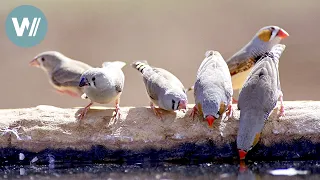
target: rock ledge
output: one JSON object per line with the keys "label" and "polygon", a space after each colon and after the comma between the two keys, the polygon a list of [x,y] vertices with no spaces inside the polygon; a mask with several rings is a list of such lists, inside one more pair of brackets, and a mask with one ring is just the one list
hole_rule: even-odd
{"label": "rock ledge", "polygon": [[[237,153],[235,141],[238,127],[239,111],[235,110],[232,118],[213,122],[216,128],[210,129],[204,121],[198,119],[192,120],[189,115],[193,105],[189,105],[189,110],[186,114],[182,112],[172,113],[164,112],[163,120],[158,119],[148,107],[121,107],[121,118],[116,121],[111,118],[113,110],[112,108],[93,107],[88,113],[86,118],[79,122],[76,118],[79,112],[79,108],[64,109],[50,106],[41,105],[34,108],[0,110],[2,136],[0,136],[0,150],[2,154],[0,158],[2,162],[22,163],[27,162],[37,156],[38,162],[43,163],[47,162],[49,157],[53,156],[57,161],[92,162],[131,161],[188,161],[199,162],[217,160],[232,160],[237,159]],[[257,146],[248,154],[247,158],[253,160],[285,160],[308,159],[320,159],[320,102],[314,101],[294,101],[285,103],[286,116],[279,119],[277,107],[272,113],[262,133],[261,140]],[[24,161],[19,159],[19,153],[23,153],[25,157]]]}

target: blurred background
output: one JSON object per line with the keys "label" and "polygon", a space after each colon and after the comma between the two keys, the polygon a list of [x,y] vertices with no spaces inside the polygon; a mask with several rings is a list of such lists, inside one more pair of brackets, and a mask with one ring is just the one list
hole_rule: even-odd
{"label": "blurred background", "polygon": [[[172,72],[183,82],[186,87],[193,85],[198,67],[203,59],[205,51],[210,49],[217,50],[227,59],[247,43],[260,28],[267,25],[277,25],[285,29],[291,36],[282,41],[287,47],[280,61],[280,77],[285,100],[320,100],[319,90],[320,48],[319,42],[320,38],[320,0],[303,1],[299,0],[270,0],[266,1],[246,0],[241,1],[229,0],[88,0],[14,0],[1,0],[0,5],[0,21],[2,25],[0,32],[0,54],[1,58],[0,75],[2,80],[0,108],[8,108],[31,107],[39,105],[51,105],[61,107],[87,106],[88,101],[56,93],[49,83],[46,74],[40,69],[31,67],[27,64],[40,52],[51,50],[59,51],[71,58],[85,62],[93,66],[101,66],[102,61],[124,61],[129,64],[136,60],[147,60],[151,65],[164,68]],[[20,5],[27,4],[34,5],[43,11],[48,21],[48,31],[44,40],[38,45],[31,48],[21,48],[15,45],[7,38],[4,26],[6,17],[11,10]],[[142,79],[139,73],[128,65],[123,69],[126,76],[125,87],[121,100],[120,106],[147,106],[149,102]],[[190,103],[194,103],[193,94],[188,94]]]}

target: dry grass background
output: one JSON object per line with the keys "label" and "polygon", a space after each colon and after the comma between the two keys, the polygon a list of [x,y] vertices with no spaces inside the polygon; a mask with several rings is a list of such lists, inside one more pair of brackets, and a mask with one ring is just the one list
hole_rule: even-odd
{"label": "dry grass background", "polygon": [[[289,32],[290,36],[282,42],[288,46],[280,61],[280,75],[285,100],[320,100],[319,90],[320,86],[319,79],[320,65],[319,58],[320,22],[320,0],[270,0],[266,1],[248,0],[239,1],[233,0],[89,0],[26,0],[22,1],[2,0],[0,4],[0,21],[2,25],[0,32],[0,49],[1,63],[0,68],[1,86],[1,95],[0,108],[8,108],[29,107],[44,104],[62,107],[85,106],[87,101],[55,93],[49,84],[47,78],[42,70],[31,67],[27,64],[35,55],[43,51],[52,50],[57,50],[72,58],[83,61],[93,66],[100,66],[103,61],[121,60],[129,64],[135,60],[148,60],[150,64],[168,69],[181,79],[185,86],[189,86],[194,83],[196,72],[204,56],[205,51],[211,49],[220,51],[226,60],[229,57],[250,40],[257,30],[266,25],[277,25]],[[35,5],[45,13],[48,21],[48,31],[45,39],[37,46],[30,48],[20,48],[14,45],[6,36],[4,26],[7,14],[15,7],[24,4]],[[124,70],[126,77],[125,87],[121,102],[121,106],[143,106],[149,104],[140,74],[129,66],[125,66]],[[194,100],[191,92],[188,97],[191,104]]]}

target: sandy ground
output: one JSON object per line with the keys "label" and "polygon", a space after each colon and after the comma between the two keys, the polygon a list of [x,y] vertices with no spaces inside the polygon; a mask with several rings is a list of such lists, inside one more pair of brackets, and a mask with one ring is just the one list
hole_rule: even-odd
{"label": "sandy ground", "polygon": [[[226,0],[222,1],[214,0],[160,0],[107,0],[103,1],[95,0],[90,1],[62,0],[46,0],[20,1],[2,0],[0,4],[0,22],[3,28],[0,29],[0,52],[1,58],[0,75],[2,84],[0,108],[8,108],[29,107],[44,104],[62,107],[85,106],[87,101],[55,93],[43,71],[29,66],[28,62],[38,53],[48,50],[57,50],[72,58],[86,62],[93,66],[100,66],[103,61],[121,60],[129,64],[135,60],[148,60],[150,64],[168,69],[179,77],[187,87],[194,83],[196,72],[204,56],[205,51],[209,49],[219,50],[226,60],[252,38],[258,29],[266,25],[277,25],[289,32],[290,37],[282,42],[288,46],[280,61],[280,76],[285,100],[320,100],[319,90],[320,86],[318,73],[320,69],[319,54],[319,38],[320,1],[316,0],[303,1],[299,0],[282,0],[256,1],[252,0],[240,1]],[[15,7],[24,4],[29,4],[37,6],[45,13],[48,21],[48,31],[45,39],[37,46],[30,48],[20,48],[16,46],[6,37],[4,25],[7,14]],[[125,87],[121,102],[121,106],[143,106],[149,104],[140,74],[129,66],[123,68],[126,76]],[[189,98],[190,103],[194,103],[191,92]]]}

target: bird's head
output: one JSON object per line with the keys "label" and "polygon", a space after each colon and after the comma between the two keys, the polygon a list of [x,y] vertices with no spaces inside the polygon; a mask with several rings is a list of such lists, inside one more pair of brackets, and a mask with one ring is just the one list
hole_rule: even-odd
{"label": "bird's head", "polygon": [[214,120],[218,119],[220,116],[220,107],[219,102],[213,99],[204,99],[202,103],[202,106],[203,116],[206,120],[207,121],[210,128],[212,128]]}
{"label": "bird's head", "polygon": [[100,70],[99,72],[99,68],[93,68],[86,71],[81,75],[80,80],[79,87],[83,87],[98,88],[103,88],[104,85],[105,87],[105,83],[102,81],[105,81],[105,77],[103,73]]}
{"label": "bird's head", "polygon": [[163,99],[162,104],[166,110],[171,110],[175,111],[176,110],[185,110],[187,106],[188,101],[187,98],[186,94],[181,89],[181,93],[180,91],[174,91],[166,92],[164,95]]}
{"label": "bird's head", "polygon": [[257,33],[255,37],[264,42],[274,42],[276,44],[280,43],[281,40],[289,36],[289,34],[283,29],[277,26],[267,26],[262,28],[261,28]]}
{"label": "bird's head", "polygon": [[42,53],[41,53],[36,56],[33,60],[29,62],[29,65],[36,67],[39,67],[46,71],[50,72],[54,70],[57,66],[61,64],[61,63],[65,57],[60,53],[56,51],[47,51]]}

